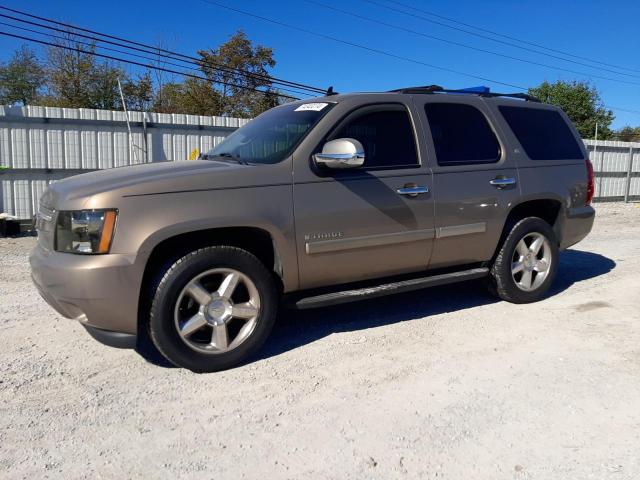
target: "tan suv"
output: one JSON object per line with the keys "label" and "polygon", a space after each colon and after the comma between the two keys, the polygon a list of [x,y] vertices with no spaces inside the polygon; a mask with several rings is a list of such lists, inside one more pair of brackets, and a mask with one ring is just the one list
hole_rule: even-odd
{"label": "tan suv", "polygon": [[523,95],[502,95],[483,91],[450,91],[432,86],[377,93],[336,95],[279,106],[260,115],[196,161],[157,163],[88,173],[52,184],[42,197],[38,219],[39,241],[30,258],[34,282],[47,302],[65,317],[79,320],[96,339],[113,346],[130,346],[148,336],[168,361],[195,371],[213,371],[233,367],[255,353],[268,337],[283,299],[297,308],[308,308],[475,278],[485,278],[492,291],[506,301],[525,303],[543,299],[556,275],[559,251],[586,237],[594,221],[592,170],[582,141],[562,110]]}

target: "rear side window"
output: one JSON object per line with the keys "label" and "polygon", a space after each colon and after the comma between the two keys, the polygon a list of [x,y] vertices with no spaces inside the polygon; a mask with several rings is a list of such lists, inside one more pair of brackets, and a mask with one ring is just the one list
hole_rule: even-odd
{"label": "rear side window", "polygon": [[584,156],[570,128],[560,113],[554,110],[539,109],[510,106],[499,106],[500,111],[526,153],[531,160],[560,160],[583,159]]}
{"label": "rear side window", "polygon": [[352,138],[357,140],[363,145],[365,152],[365,162],[363,168],[367,169],[386,168],[398,168],[415,166],[419,164],[417,154],[414,132],[408,113],[404,107],[399,105],[387,105],[376,107],[366,107],[348,119],[347,123],[333,133],[330,138]]}
{"label": "rear side window", "polygon": [[492,163],[497,162],[501,155],[500,145],[494,133],[483,114],[476,108],[470,105],[451,103],[426,103],[425,110],[434,144],[438,164],[443,166],[456,165]]}

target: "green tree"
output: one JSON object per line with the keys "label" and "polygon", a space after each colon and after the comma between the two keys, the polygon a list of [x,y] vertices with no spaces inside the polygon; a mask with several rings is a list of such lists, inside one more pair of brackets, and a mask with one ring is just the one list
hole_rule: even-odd
{"label": "green tree", "polygon": [[143,75],[138,76],[137,80],[126,78],[122,86],[123,92],[128,109],[136,111],[148,111],[154,96],[154,90],[150,72],[146,71]]}
{"label": "green tree", "polygon": [[95,46],[88,47],[75,41],[70,34],[66,40],[59,42],[60,47],[66,47],[78,49],[74,51],[63,48],[52,46],[47,49],[47,66],[49,74],[49,94],[48,103],[63,107],[92,108],[95,96],[93,90],[95,78],[96,64],[95,57],[90,53],[95,51]]}
{"label": "green tree", "polygon": [[191,78],[187,78],[183,83],[167,83],[160,89],[156,95],[156,101],[153,106],[154,111],[162,113],[182,113],[194,115],[198,115],[213,116],[222,114],[222,98],[219,92],[215,90],[209,81]]}
{"label": "green tree", "polygon": [[214,89],[210,82],[203,80],[191,78],[187,78],[183,84],[183,104],[186,113],[197,115],[206,115],[210,116],[223,114],[223,103],[219,92]]}
{"label": "green tree", "polygon": [[615,139],[618,140],[628,142],[640,142],[640,127],[626,126],[614,133]]}
{"label": "green tree", "polygon": [[587,82],[574,81],[570,82],[558,81],[551,83],[545,81],[538,86],[529,89],[529,94],[538,98],[544,102],[560,106],[573,122],[583,138],[595,138],[595,125],[598,124],[598,137],[604,139],[611,138],[613,134],[611,127],[614,117],[613,112],[605,107],[597,89]]}
{"label": "green tree", "polygon": [[151,110],[160,113],[178,113],[182,105],[183,99],[183,84],[176,82],[166,82],[156,92]]}
{"label": "green tree", "polygon": [[110,110],[118,110],[122,108],[122,104],[118,82],[119,79],[124,84],[127,80],[123,70],[105,61],[104,63],[96,64],[90,73],[89,86],[90,102],[86,107],[91,108]]}
{"label": "green tree", "polygon": [[[268,77],[268,68],[273,68],[276,64],[272,49],[259,45],[254,45],[247,37],[243,31],[239,31],[217,49],[201,50],[197,53],[201,56],[201,69],[207,78],[214,84],[222,99],[222,114],[240,117],[253,117],[279,103],[279,98],[276,92],[272,90],[272,85]],[[259,88],[268,92],[267,95],[252,90]]]}
{"label": "green tree", "polygon": [[24,105],[32,104],[39,96],[46,80],[46,75],[44,69],[33,50],[26,46],[23,46],[16,51],[11,59],[6,66],[0,66],[0,103],[5,104],[13,104],[18,103]]}
{"label": "green tree", "polygon": [[76,108],[88,108],[118,110],[122,108],[122,102],[118,83],[120,79],[127,103],[131,102],[135,103],[136,110],[145,101],[149,102],[151,95],[149,91],[151,81],[149,76],[142,76],[136,81],[131,80],[123,69],[117,64],[106,61],[101,61],[93,54],[96,49],[95,45],[88,46],[75,40],[72,34],[55,46],[49,47],[47,51],[47,66],[49,74],[49,95],[42,101],[48,105]]}

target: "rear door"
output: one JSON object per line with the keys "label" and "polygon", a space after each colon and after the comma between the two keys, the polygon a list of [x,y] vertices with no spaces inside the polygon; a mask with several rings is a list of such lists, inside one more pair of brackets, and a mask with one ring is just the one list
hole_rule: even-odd
{"label": "rear door", "polygon": [[513,151],[504,141],[504,137],[483,99],[470,95],[424,95],[417,98],[416,102],[425,126],[424,136],[429,147],[429,160],[433,173],[433,192],[435,203],[436,229],[436,239],[430,266],[435,268],[459,264],[470,264],[490,260],[498,243],[508,212],[520,195],[518,172]]}
{"label": "rear door", "polygon": [[587,198],[587,174],[585,160],[589,157],[584,145],[575,128],[570,127],[570,121],[564,112],[549,105],[529,102],[525,104],[498,98],[491,106],[497,116],[501,116],[506,123],[506,134],[511,137],[514,145],[519,145],[517,158],[523,201],[539,199],[554,199],[569,208],[585,206]]}
{"label": "rear door", "polygon": [[[431,187],[431,173],[422,160],[424,153],[416,137],[421,130],[415,109],[411,105],[401,101],[400,95],[388,95],[366,105],[359,99],[337,105],[330,113],[332,121],[315,139],[315,145],[300,149],[296,152],[294,160],[294,201],[300,284],[301,289],[349,282],[427,269],[434,235],[433,199],[429,191]],[[337,138],[354,138],[363,144],[365,151],[365,163],[363,167],[351,170],[320,169],[313,164],[311,154],[320,150],[325,142]],[[425,193],[411,197],[398,191],[407,186],[424,186]]]}

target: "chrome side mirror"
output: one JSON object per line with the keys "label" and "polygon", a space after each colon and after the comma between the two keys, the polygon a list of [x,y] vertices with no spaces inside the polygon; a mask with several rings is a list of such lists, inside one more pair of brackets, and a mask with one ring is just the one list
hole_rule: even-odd
{"label": "chrome side mirror", "polygon": [[319,165],[335,169],[343,169],[360,167],[364,164],[365,158],[364,148],[360,142],[351,138],[342,138],[329,141],[323,145],[322,153],[313,154],[314,162]]}

